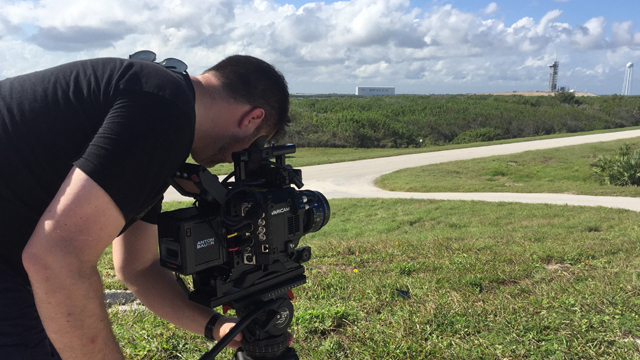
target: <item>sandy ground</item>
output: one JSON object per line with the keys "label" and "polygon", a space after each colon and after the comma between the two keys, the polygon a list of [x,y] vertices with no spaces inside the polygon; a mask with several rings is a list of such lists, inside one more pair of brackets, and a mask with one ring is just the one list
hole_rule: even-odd
{"label": "sandy ground", "polygon": [[[640,199],[627,197],[605,197],[563,194],[527,194],[505,193],[409,193],[385,191],[375,187],[374,182],[381,175],[406,168],[459,160],[463,160],[567,146],[629,138],[640,137],[640,130],[631,130],[611,133],[581,136],[507,144],[407,155],[305,167],[301,168],[305,185],[303,189],[310,189],[320,191],[328,198],[403,198],[457,200],[472,200],[502,202],[538,203],[585,206],[602,206],[640,211]],[[165,194],[165,200],[193,200],[182,196],[171,187]]]}

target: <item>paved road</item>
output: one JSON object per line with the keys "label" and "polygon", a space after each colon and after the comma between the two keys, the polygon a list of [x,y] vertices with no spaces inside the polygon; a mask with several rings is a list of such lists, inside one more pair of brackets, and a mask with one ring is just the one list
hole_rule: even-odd
{"label": "paved road", "polygon": [[[552,148],[629,138],[640,137],[640,130],[632,130],[611,133],[581,136],[470,148],[381,158],[305,167],[301,168],[306,189],[318,190],[328,198],[402,198],[460,200],[473,200],[503,202],[542,203],[587,206],[602,206],[640,211],[640,199],[627,197],[605,197],[563,194],[478,193],[409,193],[385,191],[374,186],[375,179],[384,174],[406,168],[459,160],[463,160]],[[174,189],[169,189],[165,195],[165,200],[191,200],[181,196]]]}

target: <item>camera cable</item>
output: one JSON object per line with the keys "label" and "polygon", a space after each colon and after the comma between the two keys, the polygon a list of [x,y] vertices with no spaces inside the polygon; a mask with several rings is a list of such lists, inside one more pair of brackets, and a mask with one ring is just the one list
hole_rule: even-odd
{"label": "camera cable", "polygon": [[223,337],[218,342],[212,349],[201,356],[198,360],[213,360],[233,339],[236,336],[252,321],[261,314],[268,309],[270,303],[266,303],[262,307],[254,309],[254,310],[242,317],[238,323]]}

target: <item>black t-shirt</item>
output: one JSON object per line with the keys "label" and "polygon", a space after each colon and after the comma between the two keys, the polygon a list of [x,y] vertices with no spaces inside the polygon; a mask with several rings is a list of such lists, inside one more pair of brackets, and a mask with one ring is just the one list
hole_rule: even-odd
{"label": "black t-shirt", "polygon": [[23,278],[27,279],[21,260],[21,254],[39,219],[74,165],[83,171],[108,193],[123,214],[128,226],[139,219],[154,223],[169,177],[188,157],[193,140],[195,125],[195,91],[188,75],[173,72],[155,63],[120,59],[107,58],[74,62],[45,70],[0,81],[0,260],[18,272]]}

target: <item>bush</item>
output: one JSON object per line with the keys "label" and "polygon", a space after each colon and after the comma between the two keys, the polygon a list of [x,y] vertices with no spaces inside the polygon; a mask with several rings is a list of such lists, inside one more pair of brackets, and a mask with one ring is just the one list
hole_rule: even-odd
{"label": "bush", "polygon": [[554,97],[561,103],[562,103],[570,105],[579,105],[580,103],[573,92],[562,91],[554,93]]}
{"label": "bush", "polygon": [[470,130],[460,134],[455,138],[451,142],[451,144],[464,144],[478,142],[485,142],[489,141],[500,140],[501,136],[496,130],[487,128],[482,128],[474,130]]}
{"label": "bush", "polygon": [[423,145],[442,145],[450,143],[466,143],[595,130],[627,127],[640,125],[640,97],[605,96],[576,98],[574,93],[564,92],[551,96],[527,97],[518,95],[502,96],[453,96],[441,95],[433,96],[411,95],[382,96],[365,98],[352,96],[318,98],[296,96],[291,99],[290,115],[293,121],[283,142],[290,142],[303,147],[396,148],[421,146],[419,139],[423,139]]}
{"label": "bush", "polygon": [[593,168],[593,172],[601,182],[609,185],[622,186],[640,186],[640,149],[632,151],[629,144],[625,144],[618,150],[618,154],[613,157],[599,156],[591,165]]}

